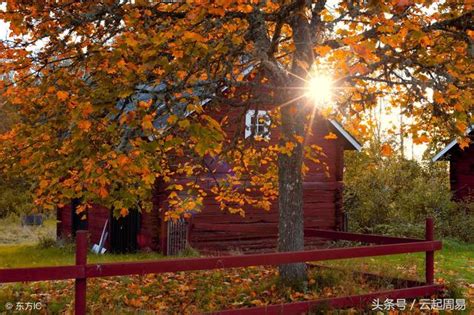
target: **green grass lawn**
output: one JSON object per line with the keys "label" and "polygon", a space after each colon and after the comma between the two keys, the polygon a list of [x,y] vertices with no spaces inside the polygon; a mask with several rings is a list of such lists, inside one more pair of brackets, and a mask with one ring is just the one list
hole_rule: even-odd
{"label": "green grass lawn", "polygon": [[[423,280],[424,274],[424,253],[416,253],[414,254],[405,254],[367,258],[321,262],[320,265],[335,266],[341,268],[354,269],[367,272],[378,273],[393,277],[402,276]],[[7,268],[37,266],[66,265],[74,264],[74,244],[65,244],[61,247],[42,248],[30,243],[11,245],[0,245],[0,268]],[[435,260],[436,278],[451,281],[461,281],[474,285],[474,244],[461,243],[451,240],[443,240],[443,250],[435,252]],[[88,263],[104,262],[137,261],[164,258],[156,252],[139,252],[134,254],[113,254],[97,255],[89,252]]]}
{"label": "green grass lawn", "polygon": [[0,220],[0,246],[5,245],[28,244],[32,245],[38,243],[42,239],[48,238],[50,239],[56,237],[56,220],[47,218],[42,226],[22,226],[20,217],[13,215]]}
{"label": "green grass lawn", "polygon": [[[56,236],[56,220],[50,218],[45,220],[43,226],[22,226],[19,217],[13,216],[0,220],[0,268],[32,267],[41,266],[48,266],[69,265],[74,264],[75,258],[75,248],[73,243],[61,242],[53,243]],[[163,256],[155,252],[141,252],[133,254],[113,254],[97,255],[90,252],[88,255],[88,262],[92,263],[149,260],[163,258]],[[53,245],[45,248],[40,245],[46,241]]]}
{"label": "green grass lawn", "polygon": [[[68,244],[62,247],[41,248],[35,245],[23,244],[18,245],[0,245],[0,268],[32,267],[68,265],[74,264],[75,258],[74,247]],[[119,262],[124,261],[136,261],[158,259],[163,258],[163,256],[155,252],[140,252],[133,254],[110,254],[98,255],[90,252],[87,258],[89,263]]]}
{"label": "green grass lawn", "polygon": [[[22,227],[18,218],[10,218],[0,221],[0,268],[10,268],[36,266],[69,265],[74,263],[74,244],[64,243],[60,246],[55,246],[48,248],[43,248],[38,245],[41,240],[55,237],[55,220],[48,219],[42,227]],[[424,253],[417,253],[345,260],[320,262],[320,265],[332,266],[374,273],[378,273],[394,277],[405,276],[422,280],[424,275]],[[458,282],[474,284],[474,244],[461,243],[453,240],[443,240],[443,249],[435,253],[435,264],[436,278],[452,282]],[[89,252],[88,261],[92,263],[100,262],[138,261],[164,258],[160,254],[153,252],[139,252],[135,254],[117,255],[113,254],[97,255]]]}
{"label": "green grass lawn", "polygon": [[[347,269],[353,269],[395,277],[403,276],[418,280],[424,280],[424,261],[425,253],[414,253],[412,254],[404,254],[357,259],[329,261],[318,263],[320,265],[332,266]],[[453,240],[444,240],[442,250],[435,252],[435,278],[451,282],[456,281],[470,284],[474,284],[474,244],[461,243]]]}

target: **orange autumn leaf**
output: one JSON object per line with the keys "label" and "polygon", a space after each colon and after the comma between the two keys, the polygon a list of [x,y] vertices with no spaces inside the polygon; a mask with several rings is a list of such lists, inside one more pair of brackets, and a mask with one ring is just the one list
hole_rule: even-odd
{"label": "orange autumn leaf", "polygon": [[314,48],[315,52],[319,54],[319,55],[323,57],[331,51],[333,49],[329,46],[318,46],[315,49]]}
{"label": "orange autumn leaf", "polygon": [[329,140],[334,140],[338,138],[337,135],[331,132],[328,133],[328,134],[324,136],[324,139]]}
{"label": "orange autumn leaf", "polygon": [[49,181],[47,180],[41,180],[39,184],[39,187],[42,189],[46,188],[49,184]]}
{"label": "orange autumn leaf", "polygon": [[184,52],[181,50],[173,50],[172,53],[173,56],[178,59],[183,57],[184,56]]}
{"label": "orange autumn leaf", "polygon": [[89,130],[91,126],[92,125],[90,121],[86,120],[82,120],[78,123],[78,127],[82,130],[86,131],[90,131]]}
{"label": "orange autumn leaf", "polygon": [[69,93],[65,91],[58,91],[56,94],[58,99],[61,101],[64,101],[68,99],[69,95]]}
{"label": "orange autumn leaf", "polygon": [[458,138],[459,147],[463,150],[468,147],[469,147],[469,146],[471,142],[471,140],[467,137],[463,137],[459,139]]}
{"label": "orange autumn leaf", "polygon": [[120,213],[121,216],[124,217],[128,215],[129,211],[127,208],[121,208]]}
{"label": "orange autumn leaf", "polygon": [[461,132],[465,132],[467,129],[468,128],[466,123],[462,121],[458,121],[456,124],[456,128]]}
{"label": "orange autumn leaf", "polygon": [[106,198],[109,194],[108,190],[104,187],[102,185],[99,189],[98,194],[101,198]]}
{"label": "orange autumn leaf", "polygon": [[207,40],[201,35],[197,33],[189,31],[185,31],[183,34],[183,38],[201,42],[203,42]]}
{"label": "orange autumn leaf", "polygon": [[424,134],[419,137],[413,138],[413,143],[417,144],[428,143],[430,141],[427,135]]}
{"label": "orange autumn leaf", "polygon": [[369,70],[365,65],[361,63],[358,63],[356,64],[350,68],[349,73],[352,75],[358,74],[363,75],[367,74],[369,71]]}
{"label": "orange autumn leaf", "polygon": [[118,158],[118,162],[119,166],[123,167],[124,166],[129,162],[130,162],[130,160],[127,156],[123,155],[120,155]]}
{"label": "orange autumn leaf", "polygon": [[386,157],[390,157],[393,153],[393,150],[390,144],[385,143],[385,144],[382,145],[381,150],[381,154]]}

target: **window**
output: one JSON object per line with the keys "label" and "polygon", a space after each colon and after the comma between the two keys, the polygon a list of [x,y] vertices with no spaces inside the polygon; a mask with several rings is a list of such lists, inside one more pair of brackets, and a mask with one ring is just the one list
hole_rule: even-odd
{"label": "window", "polygon": [[268,115],[267,111],[261,110],[255,111],[257,110],[247,110],[245,122],[246,124],[245,133],[245,138],[252,136],[258,136],[263,137],[268,139],[270,135],[270,129],[269,131],[270,123],[270,118]]}

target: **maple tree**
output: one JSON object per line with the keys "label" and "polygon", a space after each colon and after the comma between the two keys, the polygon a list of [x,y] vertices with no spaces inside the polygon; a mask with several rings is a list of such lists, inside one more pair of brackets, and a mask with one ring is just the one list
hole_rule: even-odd
{"label": "maple tree", "polygon": [[[242,214],[246,205],[268,209],[273,199],[279,198],[279,251],[301,250],[304,246],[302,200],[305,153],[305,135],[315,108],[306,95],[306,81],[314,71],[326,71],[333,79],[335,87],[331,114],[347,120],[346,124],[356,134],[363,135],[367,127],[361,116],[365,110],[374,106],[378,98],[390,97],[392,106],[398,106],[414,120],[406,128],[419,142],[428,141],[428,136],[454,130],[461,134],[471,122],[474,38],[472,5],[467,1],[382,0],[378,1],[257,1],[191,1],[171,3],[156,1],[30,1],[3,0],[0,18],[9,23],[10,37],[1,43],[1,73],[12,73],[13,80],[4,80],[1,84],[3,98],[16,109],[21,120],[0,137],[2,166],[4,170],[19,169],[35,181],[36,204],[49,210],[71,198],[82,198],[84,210],[92,201],[110,206],[124,216],[131,207],[151,208],[151,196],[158,183],[170,191],[168,217],[176,217],[200,206],[205,195],[211,192],[224,210]],[[280,130],[279,145],[263,146],[258,143],[266,139],[244,140],[241,130],[232,134],[226,133],[226,120],[218,121],[208,113],[220,104],[243,110],[271,104],[272,127]],[[280,276],[286,283],[301,283],[305,278],[304,264],[280,266]],[[214,178],[212,161],[228,162],[232,170],[225,178]],[[184,184],[173,181],[177,175],[195,179]],[[386,155],[392,150],[384,145]]]}

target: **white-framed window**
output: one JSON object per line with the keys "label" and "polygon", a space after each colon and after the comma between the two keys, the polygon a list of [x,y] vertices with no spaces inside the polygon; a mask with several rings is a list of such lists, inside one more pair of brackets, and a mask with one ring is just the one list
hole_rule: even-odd
{"label": "white-framed window", "polygon": [[269,139],[270,135],[270,118],[267,111],[263,110],[249,110],[246,112],[245,123],[245,138],[252,136],[258,136]]}

